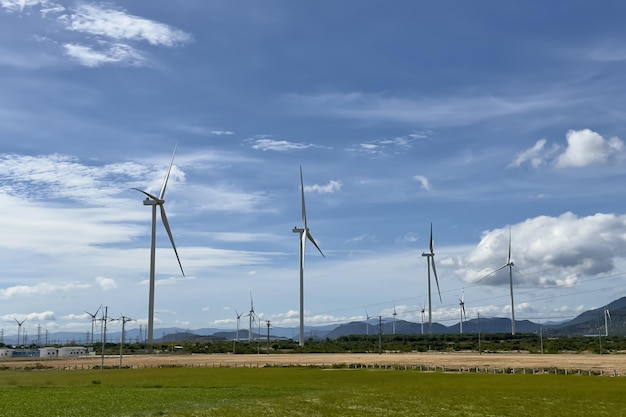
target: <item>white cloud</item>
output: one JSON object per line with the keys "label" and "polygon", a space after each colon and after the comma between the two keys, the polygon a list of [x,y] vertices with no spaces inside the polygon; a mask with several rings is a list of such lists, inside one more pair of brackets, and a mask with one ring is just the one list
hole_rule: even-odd
{"label": "white cloud", "polygon": [[34,7],[47,2],[39,0],[0,0],[0,5],[8,11],[11,12],[22,12],[26,9]]}
{"label": "white cloud", "polygon": [[72,283],[55,284],[45,283],[41,283],[34,285],[20,285],[9,287],[4,289],[0,289],[0,299],[8,299],[16,297],[45,296],[57,292],[63,292],[72,291],[78,289],[84,289],[89,288],[89,285],[72,282]]}
{"label": "white cloud", "polygon": [[128,14],[123,10],[117,10],[93,4],[80,4],[73,12],[59,18],[65,23],[68,30],[80,32],[90,35],[102,36],[118,40],[146,41],[152,45],[174,46],[191,41],[191,36],[183,31],[172,28],[168,25]]}
{"label": "white cloud", "polygon": [[131,66],[140,66],[145,63],[145,59],[140,52],[128,45],[116,43],[112,44],[101,43],[99,51],[93,48],[95,47],[69,43],[64,45],[66,55],[72,58],[82,65],[93,68],[106,64],[123,64]]}
{"label": "white cloud", "polygon": [[559,156],[555,163],[556,167],[562,168],[567,167],[582,167],[603,164],[609,161],[612,157],[621,155],[624,147],[623,141],[615,137],[606,140],[599,134],[588,129],[584,129],[579,131],[572,130],[568,131],[566,136],[568,145],[564,153]]}
{"label": "white cloud", "polygon": [[[37,8],[44,22],[60,25],[64,30],[73,34],[68,42],[66,36],[57,33],[56,38],[65,38],[62,42],[48,36],[43,37],[36,33],[32,35],[36,39],[45,39],[55,44],[62,43],[65,55],[81,65],[92,68],[107,64],[134,66],[142,66],[147,64],[146,54],[133,45],[144,41],[153,46],[173,47],[186,44],[192,41],[192,35],[163,23],[132,15],[122,8],[115,7],[110,4],[80,3],[76,6],[67,8],[47,0],[0,0],[0,6],[12,13],[27,14]],[[41,63],[52,62],[49,58],[38,58]],[[23,65],[22,61],[12,57],[11,62]]]}
{"label": "white cloud", "polygon": [[552,164],[555,168],[582,167],[605,164],[613,161],[620,162],[624,159],[624,146],[623,141],[616,137],[605,139],[599,134],[589,129],[577,130],[569,130],[566,135],[567,145],[563,151],[561,146],[555,144],[547,150],[547,139],[539,139],[534,146],[518,154],[514,161],[510,163],[508,167],[519,167],[526,163],[530,164],[534,168]]}
{"label": "white cloud", "polygon": [[15,322],[15,320],[24,321],[22,320],[31,321],[42,321],[55,320],[55,316],[53,311],[46,311],[42,312],[36,312],[25,314],[21,314],[3,315],[2,318],[3,321]]}
{"label": "white cloud", "polygon": [[251,140],[253,149],[265,151],[274,151],[285,152],[297,150],[301,150],[313,147],[313,144],[306,144],[302,143],[290,142],[282,140],[276,140],[265,138]]}
{"label": "white cloud", "polygon": [[103,290],[108,290],[112,289],[117,288],[117,285],[114,279],[110,278],[102,277],[96,277],[96,281],[99,287]]}
{"label": "white cloud", "polygon": [[391,154],[399,154],[405,152],[413,147],[413,143],[417,140],[423,139],[428,137],[426,133],[412,133],[405,136],[401,136],[376,140],[358,144],[356,147],[347,148],[348,151],[364,154],[374,157],[378,157],[387,156]]}
{"label": "white cloud", "polygon": [[428,191],[432,190],[432,186],[429,181],[427,177],[420,175],[415,175],[413,179],[417,181],[421,184],[421,188]]}
{"label": "white cloud", "polygon": [[545,164],[546,157],[544,152],[544,148],[547,141],[545,139],[541,139],[536,142],[534,146],[518,154],[513,162],[508,166],[517,167],[522,165],[528,161],[533,168],[538,168]]}
{"label": "white cloud", "polygon": [[330,180],[328,184],[323,185],[319,185],[305,186],[304,189],[305,192],[316,192],[321,194],[328,193],[333,193],[341,190],[342,186],[341,181]]}
{"label": "white cloud", "polygon": [[[612,214],[599,214],[579,218],[570,211],[557,217],[543,216],[532,218],[511,227],[511,259],[514,264],[514,280],[516,286],[530,287],[534,286],[547,287],[553,286],[570,287],[578,283],[581,277],[602,275],[613,271],[616,258],[624,256],[623,247],[626,242],[626,215],[619,216]],[[509,228],[503,228],[490,231],[484,233],[479,243],[458,265],[457,273],[467,281],[475,282],[483,278],[507,262],[509,241]],[[481,283],[485,285],[508,285],[508,268],[504,268],[501,272],[488,277]]]}

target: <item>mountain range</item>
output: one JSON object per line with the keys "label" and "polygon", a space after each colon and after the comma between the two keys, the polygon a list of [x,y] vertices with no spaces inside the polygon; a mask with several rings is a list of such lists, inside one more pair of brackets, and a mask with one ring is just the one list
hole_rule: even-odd
{"label": "mountain range", "polygon": [[[626,297],[622,297],[601,308],[587,310],[571,320],[559,323],[537,323],[527,320],[516,320],[516,333],[537,333],[541,331],[548,336],[592,336],[605,335],[607,330],[610,336],[626,336]],[[348,323],[305,327],[305,337],[316,339],[335,339],[342,336],[367,334],[374,335],[378,334],[379,324],[372,319],[368,321],[356,321]],[[165,343],[180,341],[190,341],[200,336],[209,336],[216,340],[233,340],[237,338],[237,331],[214,328],[205,328],[193,330],[172,327],[155,329],[155,342]],[[511,322],[509,318],[494,317],[467,320],[463,322],[463,333],[509,333],[511,329]],[[448,327],[434,322],[429,332],[428,323],[423,324],[401,320],[395,320],[395,334],[460,334],[460,323]],[[88,344],[88,333],[68,332],[57,332],[42,336],[39,345],[54,344]],[[271,339],[296,339],[298,332],[297,327],[271,327],[270,332]],[[125,343],[134,343],[143,340],[139,329],[126,330]],[[382,333],[387,335],[393,333],[394,322],[390,319],[381,320]],[[119,343],[122,332],[109,332],[107,336],[107,342]],[[18,335],[8,335],[0,342],[10,345],[16,345]],[[267,337],[266,327],[252,334],[253,339],[263,339]],[[249,340],[248,330],[240,329],[238,339],[241,341]],[[36,343],[36,338],[31,335],[27,340],[27,344]],[[101,339],[96,335],[96,342]]]}

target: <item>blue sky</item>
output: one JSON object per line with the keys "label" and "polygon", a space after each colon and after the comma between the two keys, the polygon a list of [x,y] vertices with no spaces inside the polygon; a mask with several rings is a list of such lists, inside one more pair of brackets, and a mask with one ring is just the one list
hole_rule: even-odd
{"label": "blue sky", "polygon": [[442,302],[433,296],[433,320],[450,326],[459,320],[458,298],[464,293],[467,315],[510,317],[507,273],[476,282],[507,261],[508,233],[511,227],[517,318],[538,321],[563,320],[626,295],[625,126],[626,93],[624,4],[563,1],[538,4],[492,1],[471,2],[281,1],[120,1],[116,2],[0,0],[0,263],[0,323],[6,335],[18,332],[14,319],[27,319],[24,328],[31,336],[41,329],[90,331],[88,312],[107,304],[111,315],[135,318],[126,328],[147,323],[150,212],[133,186],[157,194],[175,144],[178,148],[164,203],[186,276],[182,277],[162,225],[158,225],[155,327],[235,328],[235,310],[247,311],[252,291],[256,312],[275,326],[298,325],[298,240],[291,228],[301,226],[299,166],[303,171],[309,228],[327,258],[308,246],[305,267],[305,323],[312,326],[363,319],[366,313],[391,317],[394,302],[399,319],[421,321],[420,306],[427,303],[426,252],[432,222]]}

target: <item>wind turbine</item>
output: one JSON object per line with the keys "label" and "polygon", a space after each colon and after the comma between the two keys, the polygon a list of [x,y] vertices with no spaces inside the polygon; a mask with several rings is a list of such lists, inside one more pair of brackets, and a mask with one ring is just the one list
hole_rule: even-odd
{"label": "wind turbine", "polygon": [[433,332],[432,331],[432,313],[431,290],[431,268],[435,278],[437,286],[440,302],[442,302],[441,296],[435,264],[434,259],[434,245],[432,229],[432,224],[431,222],[430,233],[430,239],[429,246],[430,252],[426,252],[422,253],[422,256],[427,258],[428,269],[428,295],[429,329],[429,333]]}
{"label": "wind turbine", "polygon": [[94,326],[96,319],[96,317],[98,313],[102,307],[102,305],[100,305],[96,311],[96,312],[92,314],[85,310],[85,314],[86,313],[90,316],[91,316],[92,327],[91,332],[91,344],[92,346],[94,342],[93,340],[94,330]]}
{"label": "wind turbine", "polygon": [[247,315],[249,318],[249,343],[253,342],[252,341],[253,328],[253,324],[255,321],[256,314],[254,310],[253,303],[252,293],[250,292],[251,307],[250,308],[249,314]]}
{"label": "wind turbine", "polygon": [[605,331],[605,336],[608,337],[608,324],[611,320],[610,313],[608,307],[605,307],[604,309],[604,313]]}
{"label": "wind turbine", "polygon": [[466,319],[465,309],[464,302],[464,290],[460,299],[459,297],[460,315],[460,334],[464,333],[463,332],[463,322],[464,318]]}
{"label": "wind turbine", "polygon": [[515,335],[515,324],[514,301],[513,283],[512,276],[512,272],[514,264],[511,260],[511,226],[509,226],[509,237],[508,254],[507,263],[498,268],[478,281],[476,282],[478,283],[487,278],[493,275],[499,271],[505,268],[509,267],[509,281],[510,287],[511,309],[511,323],[512,335]]}
{"label": "wind turbine", "polygon": [[420,304],[421,310],[421,333],[423,336],[424,332],[424,324],[425,308],[424,306]]}
{"label": "wind turbine", "polygon": [[163,181],[161,189],[158,197],[137,188],[132,188],[148,196],[143,200],[143,204],[147,206],[152,206],[151,243],[150,269],[149,292],[149,303],[148,320],[147,341],[148,349],[151,353],[153,344],[154,293],[155,285],[155,263],[156,241],[156,217],[157,205],[160,209],[161,219],[169,238],[180,267],[183,277],[184,273],[182,266],[174,241],[169,225],[164,207],[164,197],[168,180],[170,175],[176,151],[176,146],[175,146],[169,167]]}
{"label": "wind turbine", "polygon": [[325,256],[312,236],[307,225],[303,180],[302,169],[300,165],[301,193],[302,219],[304,227],[300,228],[294,227],[292,231],[300,234],[300,293],[300,309],[299,314],[300,318],[299,337],[299,345],[300,347],[304,346],[304,262],[306,242],[307,239],[311,241],[323,257]]}
{"label": "wind turbine", "polygon": [[367,309],[365,309],[366,317],[366,334],[369,335],[369,322],[370,316],[368,314]]}
{"label": "wind turbine", "polygon": [[243,313],[238,313],[236,309],[235,310],[237,321],[237,325],[236,338],[236,342],[239,342],[239,336],[240,322],[240,318],[241,318]]}
{"label": "wind turbine", "polygon": [[395,336],[396,332],[396,318],[397,314],[395,304],[395,302],[393,302],[393,323],[392,332]]}
{"label": "wind turbine", "polygon": [[18,326],[17,343],[18,348],[20,344],[20,334],[22,325],[26,320],[26,318],[24,318],[21,322],[15,318],[13,319],[17,322]]}

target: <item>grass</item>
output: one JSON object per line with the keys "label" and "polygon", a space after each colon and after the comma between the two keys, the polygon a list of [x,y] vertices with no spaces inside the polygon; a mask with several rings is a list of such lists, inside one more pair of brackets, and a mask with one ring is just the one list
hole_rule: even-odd
{"label": "grass", "polygon": [[152,368],[145,369],[53,371],[49,370],[33,370],[27,371],[5,370],[0,372],[0,416],[127,417],[173,416],[180,417],[223,416],[447,416],[626,416],[626,378],[562,375],[455,374],[389,370],[296,368]]}

